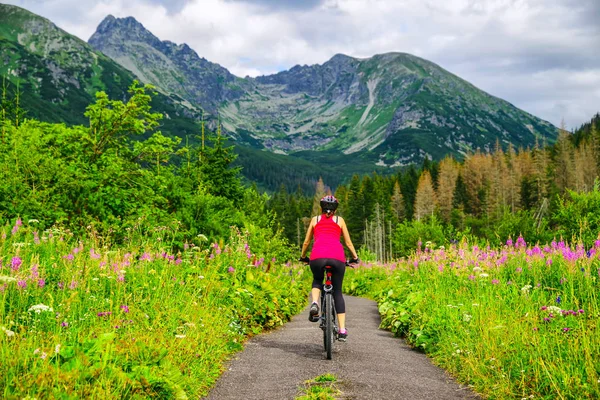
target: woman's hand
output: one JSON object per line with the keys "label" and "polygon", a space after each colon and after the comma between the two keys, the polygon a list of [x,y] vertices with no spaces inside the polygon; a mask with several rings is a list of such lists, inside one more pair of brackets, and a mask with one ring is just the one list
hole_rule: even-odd
{"label": "woman's hand", "polygon": [[298,261],[308,264],[310,261],[309,257],[305,256],[306,257],[300,257]]}

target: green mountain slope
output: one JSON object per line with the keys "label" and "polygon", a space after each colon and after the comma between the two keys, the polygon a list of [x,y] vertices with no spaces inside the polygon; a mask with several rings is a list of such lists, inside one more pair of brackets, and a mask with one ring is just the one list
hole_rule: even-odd
{"label": "green mountain slope", "polygon": [[530,146],[543,137],[549,143],[556,138],[556,127],[486,93],[429,61],[405,53],[386,53],[362,60],[339,54],[322,65],[297,66],[277,74],[255,78],[236,78],[224,68],[201,58],[186,45],[177,45],[167,41],[162,42],[131,17],[121,19],[108,16],[90,39],[91,44],[133,72],[143,80],[154,83],[167,92],[172,91],[193,103],[199,103],[214,113],[218,111],[227,130],[236,141],[258,149],[301,157],[308,150],[353,154],[375,166],[398,166],[420,161],[425,157],[438,159],[450,153],[459,158],[475,149],[490,150],[498,140],[503,145]]}
{"label": "green mountain slope", "polygon": [[[51,122],[64,122],[68,124],[83,124],[87,122],[83,114],[87,106],[95,100],[95,93],[101,90],[106,92],[111,98],[122,99],[126,97],[128,88],[136,77],[130,72],[103,54],[96,51],[85,42],[65,32],[47,20],[18,7],[0,4],[0,75],[4,77],[9,93],[19,89],[22,107],[27,110],[28,116]],[[154,98],[153,104],[154,110],[164,113],[161,130],[182,136],[197,132],[196,120],[201,112],[199,108],[181,105],[182,101],[173,96],[159,95]]]}

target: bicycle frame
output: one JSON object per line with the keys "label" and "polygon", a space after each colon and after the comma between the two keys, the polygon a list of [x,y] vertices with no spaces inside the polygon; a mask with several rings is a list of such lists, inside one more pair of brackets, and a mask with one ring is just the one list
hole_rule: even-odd
{"label": "bicycle frame", "polygon": [[331,279],[332,275],[332,266],[326,266],[326,279],[321,294],[321,320],[320,327],[323,331],[324,335],[324,347],[327,354],[327,359],[332,359],[333,344],[337,339],[339,329],[336,322],[336,317],[335,304],[333,296],[333,287]]}

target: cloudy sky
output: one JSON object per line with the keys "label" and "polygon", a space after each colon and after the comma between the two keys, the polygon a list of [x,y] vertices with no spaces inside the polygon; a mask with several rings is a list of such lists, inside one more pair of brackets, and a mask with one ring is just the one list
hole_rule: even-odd
{"label": "cloudy sky", "polygon": [[361,58],[392,51],[407,52],[434,62],[486,91],[558,126],[563,119],[568,129],[578,127],[600,111],[600,0],[151,0],[2,0],[2,2],[18,5],[49,19],[70,33],[87,40],[104,17],[109,14],[119,17],[133,16],[160,39],[187,44],[208,60],[219,63],[238,76],[269,74],[290,68],[297,64],[320,64],[339,53]]}

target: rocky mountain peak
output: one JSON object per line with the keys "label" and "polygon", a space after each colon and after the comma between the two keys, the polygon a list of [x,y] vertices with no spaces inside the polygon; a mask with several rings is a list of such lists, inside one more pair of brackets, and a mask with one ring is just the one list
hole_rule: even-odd
{"label": "rocky mountain peak", "polygon": [[155,47],[160,45],[161,41],[148,30],[138,21],[133,17],[117,18],[112,15],[108,15],[99,25],[94,33],[88,41],[92,46],[96,47],[108,42],[117,42],[132,41],[145,43]]}

